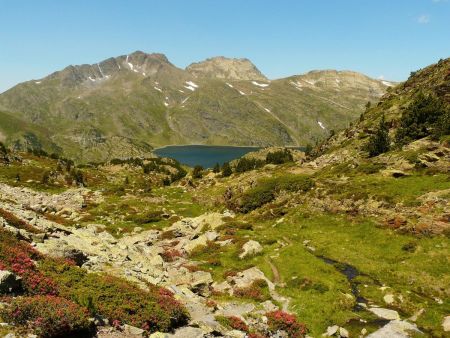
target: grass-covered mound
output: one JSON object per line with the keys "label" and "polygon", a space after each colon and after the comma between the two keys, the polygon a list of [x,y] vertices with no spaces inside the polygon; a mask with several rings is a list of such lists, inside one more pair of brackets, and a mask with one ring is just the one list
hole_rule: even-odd
{"label": "grass-covered mound", "polygon": [[255,186],[247,190],[237,200],[234,208],[244,213],[247,213],[260,207],[274,200],[279,192],[305,192],[309,190],[314,186],[314,182],[310,177],[303,175],[284,174],[279,176],[259,180]]}

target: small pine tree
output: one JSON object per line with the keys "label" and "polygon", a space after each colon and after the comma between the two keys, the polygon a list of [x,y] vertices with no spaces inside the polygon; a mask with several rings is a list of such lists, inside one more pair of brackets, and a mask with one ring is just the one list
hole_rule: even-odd
{"label": "small pine tree", "polygon": [[433,130],[432,134],[432,138],[436,140],[437,140],[441,137],[446,135],[450,135],[450,109],[447,109],[439,118]]}
{"label": "small pine tree", "polygon": [[49,171],[45,171],[42,177],[41,182],[41,183],[46,185],[49,184],[50,180],[50,175]]}
{"label": "small pine tree", "polygon": [[396,141],[399,145],[403,145],[413,141],[433,134],[435,130],[440,128],[439,123],[440,119],[445,115],[445,107],[440,99],[432,95],[426,95],[422,93],[419,93],[412,103],[402,115],[399,127],[396,134]]}
{"label": "small pine tree", "polygon": [[227,162],[225,162],[222,167],[222,176],[224,177],[228,177],[232,174],[232,170],[230,164]]}
{"label": "small pine tree", "polygon": [[219,173],[220,171],[220,167],[219,163],[216,163],[214,167],[213,168],[213,172],[215,173]]}
{"label": "small pine tree", "polygon": [[310,156],[311,155],[313,150],[313,147],[309,142],[306,146],[304,151],[306,156]]}
{"label": "small pine tree", "polygon": [[126,176],[124,182],[125,185],[129,185],[130,183],[129,178],[130,177]]}
{"label": "small pine tree", "polygon": [[195,180],[196,179],[202,178],[203,174],[203,172],[204,168],[202,166],[198,165],[196,165],[193,170],[192,176]]}
{"label": "small pine tree", "polygon": [[383,115],[381,119],[380,123],[375,133],[370,137],[369,142],[367,146],[367,151],[369,152],[369,156],[372,157],[377,156],[388,151],[390,147],[389,129],[387,124],[385,121],[385,116]]}

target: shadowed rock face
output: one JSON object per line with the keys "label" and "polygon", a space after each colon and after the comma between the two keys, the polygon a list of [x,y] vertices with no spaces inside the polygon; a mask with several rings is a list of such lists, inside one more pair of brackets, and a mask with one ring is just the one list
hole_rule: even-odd
{"label": "shadowed rock face", "polygon": [[267,79],[256,67],[250,60],[243,58],[238,59],[234,58],[226,58],[221,56],[207,59],[201,62],[191,64],[185,69],[190,73],[197,77],[204,77],[234,80],[254,80],[267,81]]}

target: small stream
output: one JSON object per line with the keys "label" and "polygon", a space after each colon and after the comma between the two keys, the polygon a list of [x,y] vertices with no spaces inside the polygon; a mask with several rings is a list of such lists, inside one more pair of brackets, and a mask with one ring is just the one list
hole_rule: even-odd
{"label": "small stream", "polygon": [[326,263],[332,265],[340,272],[346,277],[351,287],[351,291],[356,300],[356,303],[353,309],[355,311],[360,311],[365,309],[358,303],[363,303],[368,304],[368,300],[361,296],[358,287],[359,283],[355,281],[355,277],[361,276],[370,277],[362,273],[355,267],[351,265],[346,263],[342,263],[332,259],[322,256],[317,255],[316,257],[320,259]]}

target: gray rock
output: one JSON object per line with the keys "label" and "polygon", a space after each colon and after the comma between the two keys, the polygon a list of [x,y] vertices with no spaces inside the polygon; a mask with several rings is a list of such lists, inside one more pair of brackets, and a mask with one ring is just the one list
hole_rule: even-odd
{"label": "gray rock", "polygon": [[8,293],[16,291],[20,289],[21,287],[21,282],[20,278],[16,276],[16,275],[9,271],[4,270],[0,270],[0,294],[3,293]]}
{"label": "gray rock", "polygon": [[193,327],[184,327],[177,330],[176,330],[174,334],[169,336],[169,337],[176,338],[202,338],[205,336],[205,332],[202,329]]}
{"label": "gray rock", "polygon": [[367,336],[367,338],[406,338],[410,337],[409,332],[415,332],[420,333],[416,325],[410,323],[405,321],[397,320],[393,320],[380,329],[374,332]]}
{"label": "gray rock", "polygon": [[442,325],[445,332],[449,332],[450,330],[450,316],[446,316],[443,321]]}
{"label": "gray rock", "polygon": [[263,248],[259,242],[252,240],[250,240],[243,245],[243,252],[238,257],[242,259],[249,256],[255,255],[263,251]]}
{"label": "gray rock", "polygon": [[370,309],[369,307],[369,311],[373,313],[377,316],[384,319],[391,320],[399,320],[400,318],[398,312],[393,310],[382,308],[371,307]]}
{"label": "gray rock", "polygon": [[123,327],[123,333],[128,335],[135,336],[144,336],[142,335],[146,332],[144,330],[127,324],[126,323]]}
{"label": "gray rock", "polygon": [[332,336],[336,334],[339,329],[339,326],[338,325],[335,325],[328,327],[326,333],[323,335],[328,336]]}

